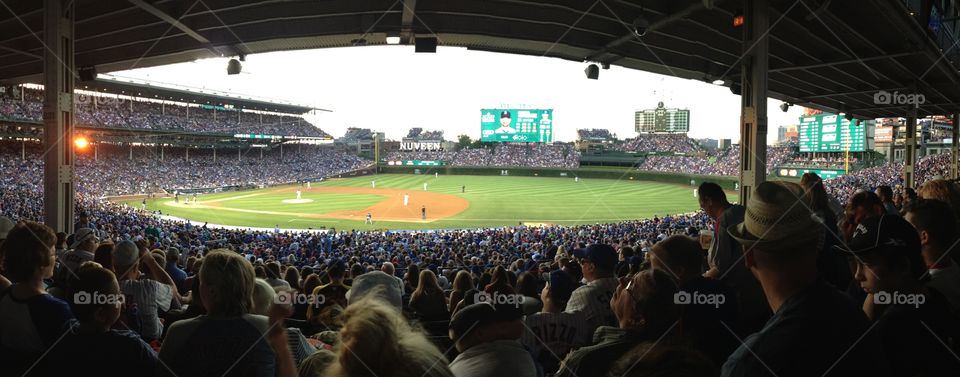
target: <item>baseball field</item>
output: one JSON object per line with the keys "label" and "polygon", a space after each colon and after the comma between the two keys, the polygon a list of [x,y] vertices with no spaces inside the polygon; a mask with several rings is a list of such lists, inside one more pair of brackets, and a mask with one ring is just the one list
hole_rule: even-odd
{"label": "baseball field", "polygon": [[[644,181],[601,179],[588,179],[494,176],[452,176],[381,174],[376,175],[311,183],[311,187],[292,185],[253,190],[200,195],[196,202],[185,203],[188,195],[181,195],[178,202],[172,197],[157,198],[147,201],[147,210],[159,210],[164,214],[211,224],[290,229],[325,228],[369,230],[377,229],[406,230],[466,228],[549,224],[566,225],[614,222],[695,211],[698,205],[691,186]],[[128,205],[138,207],[142,204],[140,200],[127,200]],[[369,212],[372,223],[366,221]]]}

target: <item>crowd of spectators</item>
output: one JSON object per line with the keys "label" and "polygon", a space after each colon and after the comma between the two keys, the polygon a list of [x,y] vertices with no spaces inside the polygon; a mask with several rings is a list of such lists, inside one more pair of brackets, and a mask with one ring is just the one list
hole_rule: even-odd
{"label": "crowd of spectators", "polygon": [[805,167],[831,169],[845,169],[848,165],[852,169],[856,169],[862,161],[855,156],[850,156],[849,160],[843,153],[835,156],[824,155],[818,156],[798,155],[784,161],[781,165],[793,167]]}
{"label": "crowd of spectators", "polygon": [[[97,375],[412,376],[740,376],[781,375],[950,376],[960,369],[955,323],[960,303],[960,258],[947,252],[958,236],[956,212],[960,190],[955,183],[929,177],[940,171],[935,162],[925,161],[918,173],[926,175],[918,197],[898,208],[890,204],[889,186],[855,193],[839,215],[828,207],[825,189],[839,183],[807,174],[800,183],[766,182],[757,187],[746,208],[729,202],[720,186],[704,182],[696,191],[702,212],[607,224],[413,232],[331,231],[327,233],[229,230],[159,219],[146,212],[101,200],[93,193],[79,193],[80,218],[74,234],[58,234],[38,222],[42,209],[36,168],[3,153],[3,204],[0,222],[0,350],[2,375]],[[118,179],[107,170],[98,172],[105,179]]]}
{"label": "crowd of spectators", "polygon": [[440,141],[444,141],[444,131],[440,130],[434,131],[425,131],[419,127],[414,127],[409,130],[407,135],[404,139],[415,139],[419,140]]}
{"label": "crowd of spectators", "polygon": [[383,158],[388,161],[419,160],[428,160],[443,161],[444,164],[452,166],[526,167],[547,168],[563,168],[572,169],[579,166],[580,155],[571,144],[560,143],[548,144],[540,144],[536,143],[524,144],[510,143],[512,144],[497,144],[491,148],[465,148],[454,151],[392,151]]}
{"label": "crowd of spectators", "polygon": [[[828,181],[827,192],[840,203],[844,203],[859,190],[873,190],[881,186],[889,186],[899,193],[904,190],[903,185],[904,181],[902,173],[903,167],[903,162],[896,162],[858,170],[850,174],[839,176]],[[941,179],[947,175],[950,165],[950,154],[939,154],[921,157],[915,167],[916,186],[918,187],[929,180]]]}
{"label": "crowd of spectators", "polygon": [[[734,176],[739,175],[740,163],[740,146],[736,144],[727,149],[705,154],[701,156],[668,156],[652,155],[645,158],[644,162],[639,165],[640,170],[711,175]],[[768,173],[795,154],[794,148],[767,146],[767,169]]]}
{"label": "crowd of spectators", "polygon": [[[248,186],[271,185],[329,177],[369,166],[371,162],[328,146],[292,145],[287,146],[281,156],[280,148],[273,148],[260,154],[258,148],[243,149],[238,157],[237,149],[219,149],[216,158],[212,149],[165,147],[162,153],[159,147],[136,146],[132,147],[100,144],[95,155],[92,147],[77,153],[76,168],[79,192],[93,195],[108,196],[165,192],[171,193],[185,189],[211,189],[226,186]],[[0,142],[0,164],[8,171],[20,171],[31,179],[17,180],[21,184],[39,187],[43,168],[42,147],[39,143],[28,143],[25,148],[26,159],[22,159],[23,146],[19,143]]]}
{"label": "crowd of spectators", "polygon": [[[4,143],[0,155],[2,204],[0,289],[0,345],[2,375],[63,374],[67,368],[79,375],[272,375],[485,376],[601,376],[651,372],[701,376],[808,375],[949,375],[957,370],[953,324],[960,304],[960,269],[947,251],[957,236],[956,210],[960,191],[953,183],[937,179],[949,165],[945,155],[924,157],[918,164],[919,195],[907,202],[890,199],[899,177],[896,163],[824,182],[806,175],[800,185],[765,182],[751,198],[749,217],[741,206],[729,203],[719,186],[705,183],[696,190],[702,212],[607,224],[413,232],[330,231],[326,233],[230,230],[159,219],[152,214],[101,199],[113,186],[166,177],[128,175],[164,164],[157,159],[135,158],[129,168],[120,168],[124,148],[102,147],[94,166],[86,155],[78,161],[80,219],[73,235],[58,235],[40,223],[42,170],[37,146],[31,146],[29,159],[21,160],[16,143]],[[277,176],[302,161],[293,149],[279,162],[250,175]],[[888,293],[924,296],[923,307],[882,300]],[[845,213],[830,210],[826,193],[846,204]],[[502,145],[504,150],[535,151],[546,145]],[[186,169],[213,161],[199,152]],[[337,159],[320,149],[309,153]],[[165,173],[189,183],[191,177]],[[208,179],[229,181],[229,177],[214,175]]]}
{"label": "crowd of spectators", "polygon": [[609,130],[605,129],[577,129],[578,140],[597,140],[602,141],[611,140],[615,139],[615,135],[612,135]]}
{"label": "crowd of spectators", "polygon": [[[97,127],[199,132],[207,133],[246,134],[261,134],[287,136],[332,137],[300,116],[294,115],[281,116],[276,114],[195,107],[189,107],[171,103],[163,104],[156,102],[77,94],[75,118],[79,125],[87,127]],[[42,91],[34,89],[23,89],[23,99],[13,97],[13,93],[0,94],[0,117],[12,120],[43,121]],[[21,92],[16,90],[17,96]]]}
{"label": "crowd of spectators", "polygon": [[632,153],[641,152],[666,152],[695,153],[701,150],[695,140],[691,139],[685,134],[641,134],[634,138],[624,140],[618,149],[623,151]]}

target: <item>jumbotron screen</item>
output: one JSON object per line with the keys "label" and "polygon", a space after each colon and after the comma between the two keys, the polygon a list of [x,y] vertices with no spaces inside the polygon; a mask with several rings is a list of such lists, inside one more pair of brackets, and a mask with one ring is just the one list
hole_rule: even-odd
{"label": "jumbotron screen", "polygon": [[849,121],[840,116],[832,114],[819,114],[811,116],[802,116],[799,120],[799,146],[800,152],[865,152],[865,126],[856,126],[856,121]]}
{"label": "jumbotron screen", "polygon": [[552,122],[552,109],[481,109],[481,141],[486,142],[541,142],[548,143],[553,141]]}

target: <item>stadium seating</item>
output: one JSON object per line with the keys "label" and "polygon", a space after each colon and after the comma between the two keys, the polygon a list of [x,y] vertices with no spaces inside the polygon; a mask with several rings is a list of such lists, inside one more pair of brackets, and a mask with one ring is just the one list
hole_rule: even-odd
{"label": "stadium seating", "polygon": [[[80,126],[131,129],[143,129],[234,134],[238,133],[333,138],[301,117],[292,115],[282,117],[278,115],[241,112],[239,120],[235,111],[217,111],[191,106],[188,111],[186,107],[170,104],[162,105],[158,102],[121,100],[108,97],[82,96],[77,99],[77,110],[74,116]],[[23,100],[15,99],[8,94],[0,95],[0,118],[21,121],[42,121],[42,91],[25,88]]]}

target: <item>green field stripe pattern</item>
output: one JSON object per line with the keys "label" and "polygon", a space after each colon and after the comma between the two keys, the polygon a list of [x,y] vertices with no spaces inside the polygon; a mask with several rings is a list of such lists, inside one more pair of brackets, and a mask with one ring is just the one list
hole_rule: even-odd
{"label": "green field stripe pattern", "polygon": [[[345,210],[362,210],[384,199],[380,195],[321,192],[303,192],[303,198],[314,202],[300,204],[284,204],[282,200],[295,198],[293,191],[275,192],[279,188],[201,195],[201,203],[218,206],[214,208],[171,207],[162,203],[172,200],[168,198],[148,200],[148,209],[160,209],[163,213],[200,222],[239,226],[295,228],[328,228],[368,230],[375,229],[414,230],[511,226],[523,223],[570,225],[617,222],[696,211],[699,207],[691,186],[644,181],[599,179],[547,178],[538,177],[413,175],[386,174],[313,183],[314,187],[348,187],[371,188],[371,181],[376,181],[376,187],[407,190],[414,194],[423,190],[423,184],[427,183],[429,191],[459,196],[469,201],[470,205],[466,210],[452,217],[427,223],[381,221],[372,225],[364,224],[363,219],[321,219],[300,215],[239,212],[227,209],[316,214]],[[140,201],[128,201],[130,205],[139,207]],[[461,193],[461,186],[466,186],[466,193]]]}

